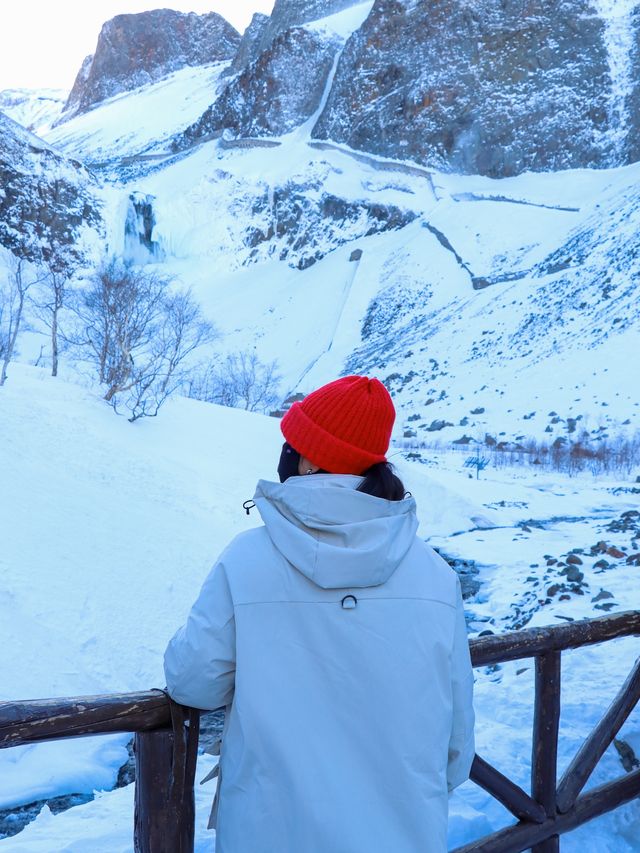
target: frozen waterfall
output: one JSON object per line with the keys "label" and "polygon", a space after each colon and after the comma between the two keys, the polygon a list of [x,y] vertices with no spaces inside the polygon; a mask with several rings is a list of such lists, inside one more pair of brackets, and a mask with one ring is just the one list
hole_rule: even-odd
{"label": "frozen waterfall", "polygon": [[629,128],[629,113],[628,100],[633,84],[633,53],[635,37],[633,22],[634,13],[640,6],[640,0],[593,0],[594,8],[603,21],[605,28],[604,35],[611,81],[608,108],[609,128],[606,135],[606,141],[611,147],[613,155],[617,163],[622,163],[624,156],[624,150]]}

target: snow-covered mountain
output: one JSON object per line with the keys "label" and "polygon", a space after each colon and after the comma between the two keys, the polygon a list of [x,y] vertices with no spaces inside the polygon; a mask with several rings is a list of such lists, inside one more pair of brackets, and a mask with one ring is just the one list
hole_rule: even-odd
{"label": "snow-covered mountain", "polygon": [[86,111],[105,99],[156,81],[186,66],[198,66],[233,58],[240,39],[239,33],[223,18],[214,12],[205,15],[187,14],[167,9],[160,9],[137,14],[119,15],[105,23],[99,35],[95,52],[85,59],[77,76],[65,107],[64,118]]}
{"label": "snow-covered mountain", "polygon": [[0,92],[0,111],[30,131],[38,135],[48,132],[61,113],[67,100],[68,94],[65,90],[51,89],[5,89]]}
{"label": "snow-covered mountain", "polygon": [[[572,170],[499,179],[454,174],[413,164],[400,136],[414,126],[409,116],[396,128],[386,117],[388,97],[363,96],[354,77],[353,100],[339,111],[349,121],[367,104],[367,116],[386,125],[375,139],[391,139],[407,156],[390,160],[317,138],[317,130],[340,100],[348,56],[375,31],[376,61],[392,67],[400,54],[413,63],[421,50],[439,51],[435,33],[444,27],[451,41],[441,47],[448,75],[475,42],[478,17],[461,8],[449,22],[437,3],[427,26],[407,28],[425,9],[425,3],[344,2],[276,4],[272,17],[249,27],[245,39],[259,28],[266,47],[234,73],[234,62],[184,66],[153,82],[103,100],[88,112],[69,119],[47,134],[48,144],[72,160],[81,160],[110,184],[101,191],[108,251],[127,252],[126,221],[141,214],[132,209],[131,198],[144,199],[154,225],[144,239],[159,246],[164,268],[192,286],[212,318],[225,333],[221,349],[256,347],[261,357],[279,360],[284,377],[283,392],[304,391],[342,371],[372,371],[387,380],[402,410],[405,430],[417,442],[531,435],[552,440],[563,437],[578,417],[591,435],[640,427],[627,355],[639,342],[635,257],[638,234],[636,165],[616,170]],[[600,44],[604,75],[622,74],[619,62],[607,64],[611,44],[605,37],[615,22],[627,27],[635,5],[586,7],[587,0],[563,0],[554,31],[549,17],[531,51],[555,36]],[[522,21],[509,6],[501,17],[492,5],[491,20],[513,48],[543,18],[538,6]],[[544,64],[568,92],[582,73],[562,45]],[[580,134],[570,131],[570,115],[558,110],[554,121],[568,121],[565,136],[549,131],[547,138],[562,147],[570,161],[582,159]],[[111,25],[123,46],[151,21],[146,15],[117,18]],[[301,334],[294,319],[303,316],[311,304],[316,335]],[[509,85],[498,75],[488,78],[505,93],[522,78],[503,67]],[[506,158],[510,147],[485,141],[481,149]],[[417,85],[427,72],[413,64],[402,72]],[[499,61],[512,64],[522,55],[515,49]],[[183,20],[162,17],[168,31]],[[568,24],[570,10],[581,13],[575,26]],[[177,44],[164,30],[159,41]],[[603,92],[591,101],[593,115]]]}

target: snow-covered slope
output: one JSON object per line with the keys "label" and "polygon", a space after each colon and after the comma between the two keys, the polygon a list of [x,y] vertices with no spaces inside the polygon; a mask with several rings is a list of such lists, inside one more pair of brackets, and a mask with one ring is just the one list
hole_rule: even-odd
{"label": "snow-covered slope", "polygon": [[[131,424],[113,413],[94,393],[50,377],[40,369],[15,366],[2,393],[0,411],[0,462],[5,486],[0,507],[5,528],[12,531],[0,551],[1,699],[123,691],[162,686],[161,655],[168,638],[183,619],[212,561],[233,534],[259,523],[259,517],[245,514],[241,502],[252,494],[258,477],[273,478],[281,441],[277,420],[183,399],[169,403],[160,418]],[[450,556],[475,563],[480,592],[467,604],[471,630],[510,628],[529,609],[530,625],[602,614],[598,601],[619,609],[640,606],[634,566],[619,560],[603,575],[585,546],[601,538],[626,549],[634,530],[612,532],[612,523],[635,505],[633,495],[613,489],[614,481],[572,480],[558,476],[488,472],[480,482],[469,480],[457,457],[442,457],[434,468],[404,462],[392,447],[392,457],[419,506],[422,535]],[[72,740],[0,752],[0,807],[60,794],[110,788],[126,755],[126,736]],[[477,672],[476,699],[478,750],[525,786],[530,755],[529,732],[533,682],[531,667],[516,663]],[[54,817],[47,808],[21,834],[0,841],[0,851],[11,853],[131,853],[131,786]],[[634,641],[626,641],[568,656],[563,675],[563,725],[560,762],[563,767],[620,685],[636,654]],[[563,839],[567,853],[637,853],[640,813],[636,802]],[[510,822],[502,807],[469,783],[451,799],[450,844],[458,844]],[[545,586],[568,580],[541,559],[543,553],[559,555],[581,545],[583,581],[569,586],[563,599],[553,592],[543,601]],[[204,852],[211,841],[205,827],[213,787],[198,788],[197,850]],[[622,774],[619,755],[611,748],[590,784]],[[640,752],[640,712],[633,713],[620,736]],[[213,759],[202,755],[198,779],[211,769]],[[581,519],[561,519],[568,503]]]}
{"label": "snow-covered slope", "polygon": [[[273,479],[282,441],[277,420],[182,398],[169,405],[160,417],[132,427],[124,418],[117,418],[96,394],[48,376],[45,370],[14,365],[0,399],[0,458],[5,498],[0,503],[4,535],[0,558],[0,670],[3,674],[0,700],[127,691],[162,685],[161,655],[167,641],[184,617],[213,560],[234,534],[257,524],[260,518],[246,515],[241,504],[252,495],[258,478]],[[93,789],[113,786],[118,767],[127,760],[123,737],[23,747],[0,752],[0,808],[68,792],[91,793]],[[472,501],[429,481],[417,470],[413,492],[425,496],[424,529],[443,534],[471,528],[483,510]],[[431,488],[438,500],[426,500]]]}
{"label": "snow-covered slope", "polygon": [[[389,381],[404,419],[418,415],[417,439],[483,438],[486,432],[511,439],[524,434],[553,439],[566,434],[566,419],[581,416],[589,430],[640,428],[640,416],[628,354],[638,346],[639,329],[633,249],[638,233],[636,190],[638,166],[609,171],[574,171],[497,180],[432,173],[373,157],[363,162],[346,149],[312,147],[294,131],[275,147],[228,148],[228,143],[210,142],[128,184],[151,198],[155,217],[154,239],[163,247],[165,267],[193,287],[209,314],[226,335],[221,347],[231,350],[255,346],[263,359],[279,359],[287,390],[306,391],[344,371],[372,372]],[[124,229],[112,222],[115,237]],[[350,261],[354,248],[363,254]],[[607,232],[615,218],[616,232]]]}
{"label": "snow-covered slope", "polygon": [[133,92],[121,93],[104,101],[87,113],[78,115],[54,128],[47,136],[49,142],[68,156],[75,157],[91,164],[118,161],[125,157],[162,150],[171,137],[191,124],[215,98],[217,80],[227,64],[223,62],[194,67],[187,67],[168,75],[161,80],[141,87]]}
{"label": "snow-covered slope", "polygon": [[5,89],[0,92],[0,110],[22,126],[40,136],[49,130],[62,111],[68,94],[67,90],[49,89]]}
{"label": "snow-covered slope", "polygon": [[102,197],[96,181],[80,162],[67,158],[44,141],[0,112],[0,251],[3,247],[17,255],[33,261],[52,260],[60,266],[82,264],[104,235],[102,216]]}

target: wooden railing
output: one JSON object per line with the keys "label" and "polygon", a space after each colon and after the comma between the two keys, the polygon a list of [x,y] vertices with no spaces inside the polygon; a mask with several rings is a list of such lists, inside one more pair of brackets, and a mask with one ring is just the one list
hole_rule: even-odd
{"label": "wooden railing", "polygon": [[[470,643],[473,666],[480,667],[525,658],[535,657],[535,705],[533,731],[531,794],[525,791],[478,755],[474,761],[470,778],[504,805],[519,820],[515,824],[456,849],[453,853],[519,853],[530,848],[535,853],[559,852],[559,835],[640,796],[640,769],[580,795],[599,760],[640,698],[640,658],[604,716],[590,733],[558,783],[556,775],[560,698],[561,651],[624,637],[640,635],[640,610],[600,618],[473,639]],[[54,739],[119,732],[135,732],[136,787],[135,793],[134,842],[136,853],[194,853],[194,784],[199,728],[199,712],[175,704],[160,690],[139,693],[23,702],[0,703],[0,748]]]}

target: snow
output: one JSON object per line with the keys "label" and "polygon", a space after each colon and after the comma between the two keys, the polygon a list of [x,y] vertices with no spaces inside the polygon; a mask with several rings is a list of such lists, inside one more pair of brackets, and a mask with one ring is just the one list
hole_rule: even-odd
{"label": "snow", "polygon": [[305,29],[312,29],[324,34],[336,36],[345,41],[356,31],[360,28],[368,16],[374,4],[372,0],[366,0],[366,2],[358,3],[334,14],[318,19],[309,23],[304,24]]}
{"label": "snow", "polygon": [[633,52],[636,38],[633,22],[633,16],[639,5],[638,0],[594,0],[595,11],[602,17],[605,27],[605,41],[612,85],[609,101],[609,121],[611,128],[609,134],[616,155],[621,159],[629,125],[628,99],[632,92],[634,79]]}
{"label": "snow", "polygon": [[[374,158],[364,163],[346,150],[321,150],[309,147],[297,131],[283,138],[277,148],[222,149],[215,141],[202,144],[177,161],[138,177],[122,189],[154,196],[155,235],[165,258],[162,270],[174,274],[191,287],[224,335],[219,347],[226,352],[254,346],[262,359],[279,359],[284,377],[283,392],[310,389],[345,369],[405,375],[410,368],[420,373],[413,385],[435,390],[436,403],[427,412],[409,384],[397,393],[400,411],[458,424],[474,408],[485,408],[485,413],[470,420],[468,433],[482,439],[485,432],[544,437],[552,409],[564,419],[581,415],[591,422],[590,430],[605,425],[616,431],[630,418],[630,432],[640,427],[627,353],[639,345],[637,325],[622,331],[611,326],[615,313],[598,332],[598,273],[585,283],[584,301],[593,306],[591,316],[578,309],[578,296],[563,300],[557,281],[561,275],[541,277],[534,268],[606,210],[617,210],[638,180],[639,166],[600,171],[578,170],[557,174],[527,174],[503,180],[432,173],[437,200],[428,179],[406,171],[407,165]],[[245,244],[246,229],[276,226],[264,201],[286,185],[314,198],[325,192],[358,203],[389,205],[416,212],[417,221],[401,230],[363,238],[347,223],[339,231],[347,246],[335,249],[335,234],[326,234],[326,257],[302,272],[276,260],[281,249],[289,250],[295,236],[266,240],[253,249]],[[392,305],[395,296],[417,306],[414,314],[381,329],[369,346],[361,337],[362,325],[373,302]],[[126,206],[110,219],[115,251],[121,243]],[[498,283],[479,292],[472,287],[471,277],[493,276]],[[429,358],[440,363],[444,378],[430,384]],[[364,250],[356,269],[347,260],[353,247]],[[457,439],[465,429],[448,427],[438,437]],[[444,236],[458,257],[437,240],[436,232]],[[563,433],[563,424],[552,427],[551,440]],[[602,310],[628,310],[610,301]],[[304,331],[312,315],[314,335]],[[534,409],[537,415],[525,423],[522,417]],[[538,360],[528,356],[537,347]],[[635,232],[630,221],[629,241]]]}
{"label": "snow", "polygon": [[[634,194],[640,167],[522,175],[504,180],[444,174],[335,146],[323,149],[309,145],[310,125],[289,134],[274,148],[225,149],[213,140],[165,161],[134,158],[165,153],[171,136],[197,119],[214,98],[223,64],[184,71],[106,103],[51,130],[46,140],[65,154],[93,163],[135,160],[137,168],[101,190],[108,248],[121,255],[130,193],[142,193],[152,200],[156,222],[153,238],[162,247],[159,268],[189,286],[220,333],[217,352],[252,351],[281,364],[282,392],[308,391],[348,370],[378,375],[393,388],[398,415],[390,457],[419,504],[420,534],[449,557],[476,564],[481,591],[467,602],[470,632],[559,623],[588,616],[640,607],[638,568],[620,560],[603,573],[588,549],[599,540],[632,549],[631,540],[608,529],[622,513],[638,506],[630,485],[640,471],[602,477],[565,475],[535,468],[489,468],[475,481],[463,466],[467,453],[447,451],[448,442],[465,433],[482,442],[486,432],[498,439],[566,437],[571,416],[590,433],[640,430],[640,411],[634,355],[640,347],[635,294],[599,301],[604,274],[628,282],[628,271],[614,268],[623,251],[606,240],[637,242]],[[22,355],[0,392],[0,464],[4,485],[0,516],[6,530],[0,559],[0,700],[103,693],[162,687],[161,655],[218,552],[234,534],[259,522],[241,508],[260,477],[273,478],[282,440],[275,419],[179,398],[168,403],[157,418],[131,425],[107,408],[95,387],[80,385],[66,358],[58,381],[30,365],[43,341],[36,328],[21,340]],[[124,736],[73,740],[0,751],[0,807],[71,792],[109,791],[126,756]],[[528,790],[533,679],[531,660],[476,671],[479,753]],[[98,794],[96,800],[53,817],[47,808],[18,836],[0,841],[0,853],[131,852],[132,798],[131,787]],[[626,640],[565,655],[560,763],[564,767],[618,690],[637,655],[637,641]],[[272,199],[286,185],[313,201],[330,194],[353,203],[394,206],[417,217],[402,229],[363,237],[362,222],[342,222],[326,234],[313,233],[324,256],[306,269],[296,269],[296,251],[277,259],[309,225],[303,210],[297,214],[298,235],[278,237]],[[637,801],[562,838],[565,853],[639,853],[640,809]],[[450,845],[455,846],[511,822],[503,807],[469,783],[451,798]],[[633,4],[599,0],[599,11],[608,25],[619,110],[625,88],[624,27]],[[565,580],[544,555],[559,557],[582,547],[583,594],[547,595],[548,588]],[[306,25],[345,41],[369,13],[369,2]],[[543,274],[536,266],[584,234],[594,237],[583,265]],[[211,845],[205,825],[215,783],[196,787],[198,851]],[[624,772],[612,747],[588,784],[597,784]],[[620,734],[640,755],[640,713],[636,709]],[[271,226],[275,236],[252,247],[244,242],[248,230]],[[496,276],[499,283],[475,291],[471,277]],[[198,779],[205,775],[213,759],[201,755]],[[617,313],[630,320],[623,330],[614,324]],[[19,140],[45,145],[25,131]],[[453,426],[430,430],[439,419]]]}
{"label": "snow", "polygon": [[163,150],[172,136],[183,130],[199,118],[215,97],[217,80],[228,64],[223,62],[195,67],[186,67],[162,79],[132,92],[125,92],[104,101],[96,108],[62,123],[47,134],[48,141],[66,155],[94,163]]}
{"label": "snow", "polygon": [[42,135],[49,131],[54,121],[59,117],[69,94],[66,90],[52,89],[5,89],[0,92],[0,110],[12,119],[37,135]]}
{"label": "snow", "polygon": [[[259,522],[241,509],[259,477],[273,478],[281,440],[276,419],[179,398],[167,404],[160,417],[132,425],[113,414],[96,393],[32,367],[13,365],[0,399],[0,462],[5,478],[2,522],[12,533],[0,552],[0,609],[5,641],[0,644],[1,699],[12,699],[136,690],[162,686],[161,655],[167,640],[184,617],[213,559],[232,535]],[[389,455],[419,505],[422,535],[450,556],[477,562],[481,592],[467,603],[471,631],[510,629],[535,586],[528,577],[548,586],[544,553],[559,555],[604,538],[625,547],[624,537],[606,532],[607,524],[638,503],[632,494],[615,490],[616,480],[490,468],[477,480],[468,478],[459,453],[432,454],[423,464],[407,461],[399,441]],[[39,744],[0,752],[0,807],[64,793],[110,789],[126,756],[125,735]],[[476,671],[477,751],[526,788],[529,765],[533,678],[530,660]],[[0,851],[27,853],[58,851],[132,851],[132,789],[129,785],[53,817],[47,808],[20,835],[0,841]],[[624,680],[638,651],[632,639],[565,655],[560,763],[564,767]],[[590,600],[604,587],[618,609],[640,608],[637,568],[620,563],[602,575],[593,566],[596,558],[582,557],[588,592],[532,609],[529,626],[601,614]],[[636,801],[563,838],[566,853],[638,852],[640,809]],[[503,808],[469,782],[451,797],[450,842],[452,846],[511,822]],[[205,829],[213,788],[197,786],[197,850],[206,850],[212,836]],[[589,784],[596,784],[623,773],[617,753],[610,748]],[[640,747],[640,711],[633,712],[620,736]],[[210,769],[212,758],[201,755],[198,779]],[[523,530],[522,521],[539,518],[543,526]]]}

